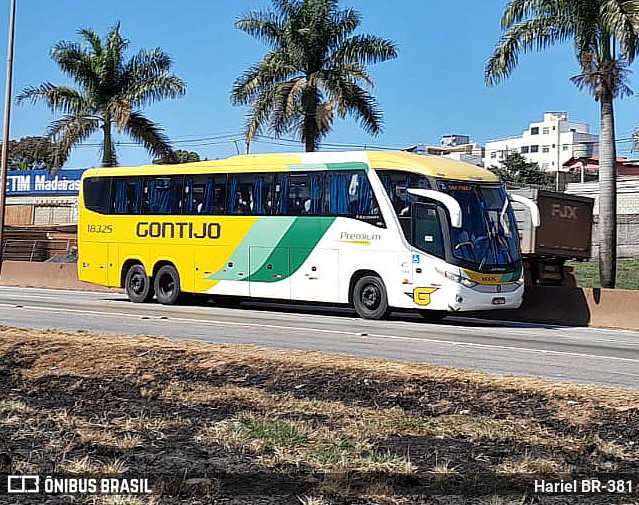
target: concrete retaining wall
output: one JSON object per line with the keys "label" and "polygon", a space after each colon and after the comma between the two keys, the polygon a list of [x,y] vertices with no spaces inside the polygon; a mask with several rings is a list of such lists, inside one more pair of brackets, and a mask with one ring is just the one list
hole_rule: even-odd
{"label": "concrete retaining wall", "polygon": [[633,330],[639,330],[639,291],[631,290],[614,289],[557,287],[547,286],[527,286],[522,307],[515,310],[499,310],[472,314],[480,317],[512,321],[533,322],[574,326],[587,326],[617,328]]}
{"label": "concrete retaining wall", "polygon": [[123,290],[103,287],[83,282],[78,279],[76,263],[29,262],[15,261],[3,261],[0,277],[0,285],[60,289],[106,292],[123,292]]}
{"label": "concrete retaining wall", "polygon": [[[580,326],[608,327],[639,330],[639,291],[628,290],[588,289],[557,287],[532,286],[527,288],[522,307],[516,310],[501,310],[473,313],[469,315],[494,319]],[[78,281],[76,263],[45,263],[10,261],[4,261],[0,278],[0,285],[65,289],[110,292],[124,292],[120,289],[106,288]]]}

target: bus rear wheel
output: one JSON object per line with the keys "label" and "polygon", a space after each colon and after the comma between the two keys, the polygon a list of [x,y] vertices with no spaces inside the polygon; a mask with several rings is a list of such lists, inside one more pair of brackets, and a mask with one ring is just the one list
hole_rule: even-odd
{"label": "bus rear wheel", "polygon": [[179,274],[173,265],[165,265],[159,269],[155,277],[154,285],[156,297],[161,304],[170,305],[176,304],[180,297],[180,283]]}
{"label": "bus rear wheel", "polygon": [[354,307],[359,316],[365,319],[372,319],[377,320],[385,318],[390,311],[388,303],[387,294],[383,281],[378,276],[364,276],[357,281],[353,288],[352,299]]}
{"label": "bus rear wheel", "polygon": [[154,292],[152,288],[152,280],[147,275],[144,267],[139,264],[135,264],[128,269],[125,278],[125,287],[127,295],[132,302],[137,303],[143,303],[148,302],[153,298]]}

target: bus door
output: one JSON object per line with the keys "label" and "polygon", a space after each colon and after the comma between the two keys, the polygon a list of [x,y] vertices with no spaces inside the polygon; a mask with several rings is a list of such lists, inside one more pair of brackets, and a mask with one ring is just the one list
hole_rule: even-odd
{"label": "bus door", "polygon": [[289,248],[268,248],[256,246],[249,247],[249,268],[250,272],[249,285],[250,297],[259,297],[283,299],[291,299],[290,285]]}

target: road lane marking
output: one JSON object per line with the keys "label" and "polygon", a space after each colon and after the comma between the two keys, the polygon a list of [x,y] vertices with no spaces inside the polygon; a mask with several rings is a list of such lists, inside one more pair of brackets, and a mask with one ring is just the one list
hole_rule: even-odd
{"label": "road lane marking", "polygon": [[[357,335],[357,331],[347,331],[339,330],[257,323],[251,323],[191,318],[169,317],[171,321],[190,323],[196,323],[208,325],[222,325],[249,328],[267,328],[290,331],[298,331],[329,334],[343,335],[360,339],[371,339],[405,341],[421,343],[427,343],[463,347],[487,349],[500,351],[504,350],[555,356],[563,356],[602,360],[609,360],[630,363],[639,363],[639,359],[561,351],[489,344],[482,344],[470,342],[458,342],[440,339],[413,337],[395,335],[375,334],[371,333],[363,337]],[[92,313],[98,315],[122,318],[138,319],[148,317],[152,320],[167,320],[162,316],[143,314],[127,314],[102,311],[89,311],[80,309],[22,306],[21,310],[29,309],[40,311],[79,313],[85,315]],[[4,306],[14,308],[14,305],[0,303],[0,307]]]}

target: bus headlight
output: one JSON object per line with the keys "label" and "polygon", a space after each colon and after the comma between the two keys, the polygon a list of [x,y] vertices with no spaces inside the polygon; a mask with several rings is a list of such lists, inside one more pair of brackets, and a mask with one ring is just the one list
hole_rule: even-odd
{"label": "bus headlight", "polygon": [[437,272],[447,278],[466,287],[471,288],[477,285],[477,283],[471,280],[456,273],[451,272],[446,270],[436,268]]}
{"label": "bus headlight", "polygon": [[477,285],[477,283],[469,279],[464,277],[460,277],[460,283],[465,286],[471,288]]}

